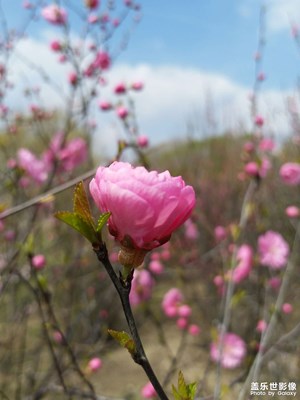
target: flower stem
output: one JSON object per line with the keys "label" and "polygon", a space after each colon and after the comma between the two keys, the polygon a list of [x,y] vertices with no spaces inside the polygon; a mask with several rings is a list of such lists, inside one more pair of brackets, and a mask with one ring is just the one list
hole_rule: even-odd
{"label": "flower stem", "polygon": [[133,277],[134,269],[132,269],[131,273],[124,279],[120,273],[119,277],[115,272],[109,260],[107,249],[104,243],[102,243],[94,247],[94,250],[100,262],[102,263],[111,279],[117,291],[121,301],[123,309],[132,338],[135,344],[135,351],[133,355],[133,360],[143,368],[154,388],[158,396],[162,400],[168,400],[168,398],[156,376],[147,357],[135,322],[130,303],[129,296],[131,288],[131,284]]}

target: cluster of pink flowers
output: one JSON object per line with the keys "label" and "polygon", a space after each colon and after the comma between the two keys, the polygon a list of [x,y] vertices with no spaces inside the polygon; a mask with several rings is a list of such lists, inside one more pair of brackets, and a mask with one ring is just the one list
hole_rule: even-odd
{"label": "cluster of pink flowers", "polygon": [[222,347],[222,351],[220,351],[220,337],[217,337],[217,339],[211,343],[210,349],[210,353],[211,359],[215,362],[219,363],[223,368],[232,369],[239,367],[242,363],[247,353],[247,349],[246,344],[242,338],[234,333],[227,333],[223,336]]}
{"label": "cluster of pink flowers", "polygon": [[195,324],[190,324],[189,320],[192,314],[192,308],[184,302],[184,297],[181,291],[176,288],[172,288],[165,294],[162,303],[162,308],[166,316],[170,318],[177,318],[177,325],[179,329],[187,329],[190,334],[194,336],[198,335],[201,331],[199,326]]}
{"label": "cluster of pink flowers", "polygon": [[28,178],[32,179],[36,184],[43,184],[48,178],[48,176],[52,169],[55,162],[58,162],[58,171],[63,172],[69,172],[82,163],[87,159],[87,146],[85,141],[81,138],[75,138],[63,144],[63,132],[58,132],[53,138],[47,150],[43,152],[40,158],[26,148],[20,148],[18,151],[16,160],[10,159],[9,161],[9,165],[14,168],[18,166],[20,168],[27,174],[22,177],[20,182],[23,186],[27,186],[30,182]]}

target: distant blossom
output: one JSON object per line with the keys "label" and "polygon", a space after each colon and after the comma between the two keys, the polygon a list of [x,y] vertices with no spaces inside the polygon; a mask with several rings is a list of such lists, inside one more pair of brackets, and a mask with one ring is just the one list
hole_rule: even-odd
{"label": "distant blossom", "polygon": [[44,19],[53,24],[58,25],[64,25],[67,21],[67,14],[65,10],[57,5],[58,4],[52,4],[48,6],[47,6],[42,9],[41,13],[44,18]]}
{"label": "distant blossom", "polygon": [[284,268],[288,260],[289,252],[289,246],[280,233],[269,230],[264,234],[259,236],[258,241],[258,250],[261,264],[269,267],[272,269],[279,269]]}
{"label": "distant blossom", "polygon": [[246,355],[246,345],[242,338],[237,335],[233,333],[226,333],[223,338],[222,353],[220,350],[220,338],[213,342],[210,347],[210,355],[213,361],[219,362],[223,368],[232,369],[240,366],[244,359]]}
{"label": "distant blossom", "polygon": [[283,182],[288,185],[293,186],[300,184],[300,163],[297,163],[290,162],[283,164],[280,169],[280,176]]}

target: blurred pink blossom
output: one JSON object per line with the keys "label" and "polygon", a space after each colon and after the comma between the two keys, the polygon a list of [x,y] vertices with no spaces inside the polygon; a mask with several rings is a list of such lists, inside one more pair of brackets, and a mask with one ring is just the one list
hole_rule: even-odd
{"label": "blurred pink blossom", "polygon": [[275,146],[274,140],[271,138],[263,138],[259,143],[259,149],[262,151],[267,151],[272,152],[270,151],[274,150]]}
{"label": "blurred pink blossom", "polygon": [[42,9],[41,14],[42,15],[44,19],[53,24],[58,25],[63,25],[66,23],[67,19],[67,14],[65,10],[57,5],[58,4],[52,4],[48,6],[47,6]]}
{"label": "blurred pink blossom", "polygon": [[217,242],[224,240],[227,236],[227,232],[226,228],[220,225],[217,225],[214,230],[214,235]]}
{"label": "blurred pink blossom", "polygon": [[293,306],[289,303],[285,303],[282,305],[282,309],[283,313],[288,314],[292,313],[293,309]]}
{"label": "blurred pink blossom", "polygon": [[104,111],[107,111],[112,109],[112,104],[110,102],[106,101],[100,101],[99,104],[99,108]]}
{"label": "blurred pink blossom", "polygon": [[44,268],[46,264],[46,259],[44,255],[42,254],[37,254],[33,256],[31,260],[32,265],[36,270],[40,270]]}
{"label": "blurred pink blossom", "polygon": [[284,183],[291,186],[295,186],[299,184],[300,184],[300,163],[297,163],[289,162],[282,165],[279,172],[280,176]]}
{"label": "blurred pink blossom", "polygon": [[145,135],[139,135],[137,139],[137,143],[138,147],[143,148],[147,147],[149,144],[149,140],[147,136]]}
{"label": "blurred pink blossom", "polygon": [[148,270],[142,269],[144,270],[136,270],[134,276],[134,280],[133,278],[132,285],[130,295],[130,303],[134,306],[136,306],[145,301],[150,299],[151,297],[153,288],[155,283],[151,275]]}
{"label": "blurred pink blossom", "polygon": [[128,115],[128,111],[126,107],[122,106],[118,106],[116,109],[116,112],[119,117],[119,118],[124,119],[126,119]]}
{"label": "blurred pink blossom", "polygon": [[224,368],[232,369],[240,366],[244,359],[246,355],[246,345],[243,339],[237,335],[233,333],[226,333],[223,338],[223,348],[221,353],[219,347],[220,347],[219,338],[211,344],[210,349],[210,355],[213,361],[220,362],[220,365]]}
{"label": "blurred pink blossom", "polygon": [[153,171],[149,172],[143,167],[133,167],[130,163],[114,162],[108,167],[99,167],[94,178],[90,183],[90,192],[98,208],[103,212],[110,211],[112,214],[108,221],[110,233],[121,243],[129,237],[134,247],[140,249],[150,250],[163,244],[169,240],[173,232],[188,219],[194,208],[196,200],[194,191],[191,186],[187,186],[181,177],[172,177],[168,171],[160,173]]}
{"label": "blurred pink blossom", "polygon": [[281,284],[281,279],[282,278],[275,276],[273,277],[268,280],[268,284],[272,289],[277,290],[280,288]]}
{"label": "blurred pink blossom", "polygon": [[201,333],[201,329],[198,325],[194,324],[191,324],[188,328],[188,330],[189,334],[193,336],[197,336]]}
{"label": "blurred pink blossom", "polygon": [[259,320],[257,324],[256,329],[258,332],[262,333],[267,329],[268,325],[265,320]]}
{"label": "blurred pink blossom", "polygon": [[158,397],[157,396],[157,394],[151,382],[149,382],[142,388],[141,393],[142,397],[146,399],[150,399]]}
{"label": "blurred pink blossom", "polygon": [[248,277],[251,271],[253,262],[253,252],[252,248],[248,245],[244,244],[239,247],[239,248],[237,252],[237,256],[236,256],[238,263],[236,267],[232,270],[231,274],[231,278],[235,283],[239,283]]}
{"label": "blurred pink blossom", "polygon": [[87,8],[94,9],[98,7],[99,5],[99,0],[85,0],[85,4]]}
{"label": "blurred pink blossom", "polygon": [[115,86],[114,91],[117,94],[124,94],[126,91],[126,86],[125,84],[121,82],[122,83],[119,83]]}
{"label": "blurred pink blossom", "polygon": [[256,126],[261,127],[264,125],[264,119],[261,115],[257,115],[254,120]]}
{"label": "blurred pink blossom", "polygon": [[131,86],[132,89],[136,91],[142,90],[144,86],[142,82],[138,81],[134,82],[133,82]]}
{"label": "blurred pink blossom", "polygon": [[166,293],[165,294],[162,303],[162,308],[166,316],[171,317],[176,317],[178,314],[178,307],[182,304],[183,300],[183,296],[182,292],[178,289],[176,288],[172,288]]}
{"label": "blurred pink blossom", "polygon": [[269,230],[264,234],[259,236],[258,241],[258,250],[261,264],[269,267],[272,269],[279,269],[284,268],[288,260],[289,252],[289,246],[280,233]]}
{"label": "blurred pink blossom", "polygon": [[75,138],[67,142],[64,148],[60,150],[58,155],[60,162],[61,160],[61,165],[64,171],[72,171],[76,167],[86,161],[88,156],[88,152],[87,145],[85,140],[81,138]]}
{"label": "blurred pink blossom", "polygon": [[191,240],[197,240],[199,236],[199,232],[196,224],[190,219],[188,219],[185,223],[184,225],[185,229],[185,235],[186,239]]}
{"label": "blurred pink blossom", "polygon": [[95,372],[99,370],[102,366],[102,361],[99,357],[95,357],[91,359],[88,364],[88,369],[93,372]]}
{"label": "blurred pink blossom", "polygon": [[62,50],[62,46],[60,42],[57,40],[53,40],[52,42],[51,40],[50,46],[51,50],[56,51],[54,52],[58,52]]}
{"label": "blurred pink blossom", "polygon": [[47,180],[48,176],[48,168],[46,164],[43,160],[39,159],[29,150],[24,148],[19,148],[17,155],[17,161],[19,166],[38,184],[42,184]]}
{"label": "blurred pink blossom", "polygon": [[286,215],[290,218],[296,218],[300,216],[300,211],[299,207],[291,205],[292,206],[288,206],[285,210]]}
{"label": "blurred pink blossom", "polygon": [[68,80],[69,82],[72,86],[76,86],[78,82],[78,77],[76,73],[74,72],[70,72],[68,76]]}
{"label": "blurred pink blossom", "polygon": [[183,317],[181,317],[177,319],[176,324],[179,329],[183,329],[187,328],[188,324],[188,322],[187,318]]}
{"label": "blurred pink blossom", "polygon": [[163,264],[158,260],[151,260],[149,264],[149,269],[152,273],[156,275],[160,275],[163,272],[164,268]]}

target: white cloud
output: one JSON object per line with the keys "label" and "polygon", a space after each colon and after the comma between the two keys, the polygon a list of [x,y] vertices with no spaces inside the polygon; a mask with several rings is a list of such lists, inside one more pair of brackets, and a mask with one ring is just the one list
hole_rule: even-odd
{"label": "white cloud", "polygon": [[300,21],[300,4],[299,0],[274,0],[267,4],[267,21],[268,27],[271,32],[278,32],[283,30],[287,30],[291,28],[291,25],[295,24],[299,25]]}
{"label": "white cloud", "polygon": [[[109,86],[101,90],[101,98],[110,100],[114,99],[111,88],[120,81],[130,83],[141,80],[145,83],[145,88],[141,92],[134,94],[138,121],[141,133],[147,134],[153,144],[184,137],[188,134],[187,127],[191,123],[195,128],[198,138],[205,136],[230,130],[235,132],[251,128],[249,96],[250,89],[237,84],[224,76],[190,68],[184,68],[172,65],[166,66],[152,66],[145,64],[135,66],[125,65],[116,65],[109,73]],[[60,92],[68,93],[68,86],[66,77],[70,67],[58,64],[55,56],[48,48],[48,44],[32,39],[28,39],[19,43],[18,52],[47,73],[52,81],[60,88]],[[260,94],[259,112],[267,118],[267,129],[278,138],[287,134],[289,130],[285,108],[285,99],[288,94],[278,91],[271,91]],[[113,113],[101,113],[95,106],[94,116],[99,124],[94,136],[95,147],[111,154],[115,154],[117,138],[124,138],[120,122]],[[21,89],[27,86],[43,86],[41,77],[33,68],[21,62],[19,58],[11,59],[12,68],[10,76],[16,87],[10,97],[10,106],[24,110],[25,106]],[[50,107],[61,107],[61,102],[50,86],[42,90],[42,100],[44,105]]]}

